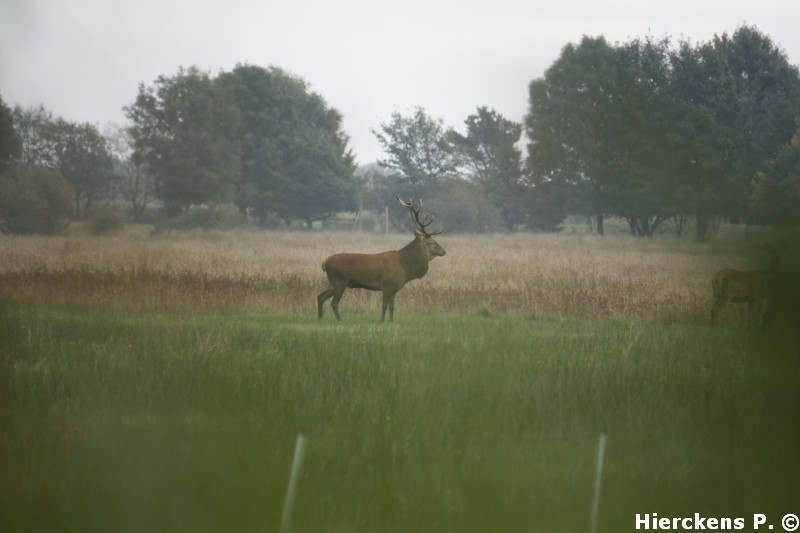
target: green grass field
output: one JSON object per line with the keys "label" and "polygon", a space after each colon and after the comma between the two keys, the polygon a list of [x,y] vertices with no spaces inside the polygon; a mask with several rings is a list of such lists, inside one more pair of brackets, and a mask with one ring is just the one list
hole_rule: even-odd
{"label": "green grass field", "polygon": [[278,531],[297,433],[306,430],[307,444],[293,524],[293,532],[452,532],[587,531],[599,435],[608,434],[599,527],[606,532],[633,531],[637,512],[671,516],[745,517],[750,526],[753,512],[766,514],[774,524],[796,508],[800,468],[800,362],[793,336],[744,329],[744,310],[732,305],[717,328],[708,327],[711,272],[725,266],[746,267],[758,261],[739,248],[658,240],[581,236],[441,236],[449,255],[434,262],[426,279],[409,284],[398,296],[395,323],[379,325],[379,296],[349,290],[340,307],[344,321],[336,324],[328,308],[323,322],[316,319],[316,294],[326,286],[319,262],[332,251],[376,251],[405,243],[409,237],[352,234],[263,232],[150,237],[147,233],[107,237],[0,237],[0,531],[161,532]]}
{"label": "green grass field", "polygon": [[543,320],[476,314],[417,314],[380,327],[372,313],[351,313],[346,323],[318,322],[312,311],[295,314],[231,312],[127,312],[83,306],[6,303],[0,311],[2,338],[0,432],[0,525],[6,531],[277,531],[297,432],[304,427],[308,438],[293,531],[587,531],[598,435],[606,430],[608,439],[600,520],[601,531],[632,531],[635,514],[733,516],[796,512],[800,440],[800,392],[797,360],[770,349],[768,340],[738,328],[589,319]]}

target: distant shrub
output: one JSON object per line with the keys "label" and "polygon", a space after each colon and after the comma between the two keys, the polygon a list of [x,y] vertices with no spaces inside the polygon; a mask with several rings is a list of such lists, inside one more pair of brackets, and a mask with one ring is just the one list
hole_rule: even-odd
{"label": "distant shrub", "polygon": [[166,225],[171,229],[184,230],[198,229],[215,230],[230,230],[243,226],[246,222],[244,217],[234,207],[224,206],[212,206],[210,207],[195,207],[173,219],[169,220]]}
{"label": "distant shrub", "polygon": [[284,225],[284,221],[276,213],[270,212],[263,217],[257,220],[257,224],[261,227],[266,229],[275,230],[282,228]]}
{"label": "distant shrub", "polygon": [[97,235],[110,233],[122,228],[125,223],[125,215],[118,210],[111,207],[104,206],[92,210],[89,216],[89,226],[92,234]]}
{"label": "distant shrub", "polygon": [[497,208],[490,204],[477,186],[467,183],[456,182],[443,189],[435,196],[425,203],[435,210],[436,219],[445,227],[446,231],[453,233],[482,233],[504,231],[502,219],[500,212]]}
{"label": "distant shrub", "polygon": [[72,205],[72,189],[59,172],[42,167],[15,166],[0,178],[0,220],[4,221],[5,227],[9,232],[24,234],[36,233],[49,234],[59,233],[66,227],[68,215]]}

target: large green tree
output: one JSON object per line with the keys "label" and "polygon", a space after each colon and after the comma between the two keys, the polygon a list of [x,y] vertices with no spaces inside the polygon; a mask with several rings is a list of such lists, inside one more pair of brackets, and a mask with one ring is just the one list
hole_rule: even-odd
{"label": "large green tree", "polygon": [[[572,190],[570,211],[585,211],[597,216],[598,232],[603,233],[603,219],[610,210],[607,186],[609,171],[606,167],[603,142],[608,139],[600,132],[609,114],[607,100],[611,82],[607,78],[613,64],[613,50],[604,38],[591,39],[585,37],[578,46],[570,44],[564,48],[558,60],[546,70],[544,77],[534,80],[530,85],[530,110],[526,118],[526,128],[529,141],[527,163],[535,182],[556,184],[561,189]],[[593,71],[593,76],[589,79],[583,75]]]}
{"label": "large green tree", "polygon": [[725,34],[696,47],[684,42],[674,51],[667,41],[635,40],[613,46],[601,38],[584,38],[579,45],[568,45],[543,77],[530,84],[530,110],[525,122],[529,140],[527,166],[534,185],[547,185],[553,197],[563,201],[568,211],[595,213],[600,230],[605,213],[627,218],[633,233],[649,236],[662,221],[673,215],[696,215],[698,238],[703,240],[710,217],[722,215],[732,219],[755,219],[753,181],[794,135],[800,104],[797,68],[788,63],[784,54],[756,29],[744,25],[731,36]]}
{"label": "large green tree", "polygon": [[239,143],[240,124],[239,111],[221,87],[205,73],[194,67],[180,70],[174,77],[160,76],[152,86],[140,85],[136,102],[124,109],[132,124],[131,133],[134,140],[136,160],[143,162],[154,179],[155,195],[173,210],[186,209],[190,206],[210,202],[224,202],[232,200],[241,178],[241,153]]}
{"label": "large green tree", "polygon": [[768,164],[764,170],[759,172],[750,185],[750,205],[751,211],[757,219],[778,228],[800,227],[800,129],[792,138]]}
{"label": "large green tree", "polygon": [[73,190],[57,170],[36,166],[26,166],[19,164],[11,167],[4,175],[0,175],[0,220],[9,231],[22,234],[35,233],[53,234],[61,231],[66,224]]}
{"label": "large green tree", "polygon": [[416,107],[413,114],[406,116],[397,111],[393,112],[389,121],[381,124],[378,130],[372,130],[388,156],[384,159],[379,160],[379,165],[399,172],[410,188],[416,192],[433,187],[448,179],[460,175],[464,160],[460,153],[450,141],[448,131],[442,120],[431,118],[422,107]]}
{"label": "large green tree", "polygon": [[330,108],[321,96],[309,90],[306,82],[275,67],[267,68],[240,64],[231,72],[222,74],[217,81],[240,111],[241,125],[238,137],[242,152],[242,181],[234,199],[241,210],[251,211],[262,224],[271,213],[285,218],[300,217],[309,223],[338,211],[352,208],[354,204],[354,158],[348,146],[349,139],[342,130],[342,116],[337,110]]}
{"label": "large green tree", "polygon": [[464,157],[471,177],[482,189],[487,198],[501,212],[505,227],[509,229],[522,222],[523,207],[520,200],[524,191],[521,184],[522,168],[521,152],[517,146],[521,137],[522,125],[507,119],[496,111],[485,106],[479,108],[465,120],[466,134],[462,135],[454,130],[449,133],[451,142]]}
{"label": "large green tree", "polygon": [[22,143],[18,159],[19,164],[29,167],[41,167],[57,170],[62,177],[67,180],[73,191],[73,210],[75,218],[81,218],[86,214],[101,195],[112,192],[112,187],[115,179],[112,159],[107,141],[94,125],[87,123],[73,123],[60,118],[56,118],[42,106],[32,107],[26,109],[16,106],[13,111],[14,124],[15,130]]}
{"label": "large green tree", "polygon": [[603,218],[609,214],[625,217],[636,234],[649,235],[669,213],[665,208],[663,193],[667,188],[661,164],[665,161],[663,128],[666,117],[663,104],[659,97],[667,82],[666,42],[635,40],[623,46],[612,47],[603,37],[595,38],[584,37],[579,45],[567,45],[559,58],[546,72],[544,77],[533,81],[530,86],[530,111],[526,118],[526,127],[529,140],[527,165],[535,185],[548,187],[555,197],[569,200],[568,210],[596,215],[598,232],[603,233]]}
{"label": "large green tree", "polygon": [[21,151],[21,140],[14,127],[14,118],[11,110],[0,97],[0,175],[2,175],[19,156]]}
{"label": "large green tree", "polygon": [[[705,239],[710,218],[724,215],[727,219],[763,222],[765,217],[758,215],[771,211],[761,203],[770,196],[760,195],[752,187],[762,187],[765,182],[755,179],[767,169],[781,149],[788,144],[796,130],[796,120],[800,113],[800,81],[797,68],[789,63],[784,53],[766,36],[753,27],[741,26],[732,35],[724,34],[715,36],[711,41],[694,46],[684,42],[671,54],[672,80],[670,92],[673,130],[670,139],[673,169],[679,180],[681,191],[680,202],[685,213],[696,215],[697,240]],[[772,182],[782,178],[770,172]]]}
{"label": "large green tree", "polygon": [[750,185],[759,171],[766,169],[770,161],[791,139],[797,128],[796,120],[800,115],[800,78],[797,67],[789,63],[785,53],[754,27],[742,26],[730,36],[723,34],[701,48],[700,56],[709,70],[709,82],[700,96],[703,106],[707,107],[715,118],[717,137],[716,149],[721,168],[720,187],[716,192],[719,199],[718,213],[734,220],[751,219],[752,215],[748,200]]}
{"label": "large green tree", "polygon": [[670,78],[669,57],[669,43],[666,39],[657,41],[635,39],[616,47],[615,52],[619,92],[614,107],[619,114],[611,134],[615,137],[610,188],[612,213],[627,220],[632,233],[639,236],[651,236],[659,225],[677,213],[674,176],[671,170],[671,155],[668,143],[668,133],[672,128],[669,99],[665,95],[669,89]]}
{"label": "large green tree", "polygon": [[143,163],[134,157],[134,142],[129,129],[120,125],[109,123],[104,130],[104,136],[107,141],[110,153],[114,161],[114,174],[118,177],[115,181],[116,193],[126,199],[130,206],[135,221],[140,221],[152,199],[153,187],[153,179],[146,171]]}
{"label": "large green tree", "polygon": [[55,147],[57,162],[57,168],[72,188],[75,218],[80,219],[91,211],[97,199],[105,193],[110,193],[114,179],[113,161],[105,137],[101,135],[95,126],[88,123],[78,124],[58,119],[56,126],[56,140]]}
{"label": "large green tree", "polygon": [[21,141],[21,149],[19,161],[22,165],[31,166],[40,166],[48,168],[58,168],[57,151],[57,145],[59,129],[57,120],[51,113],[41,105],[37,107],[22,108],[16,105],[13,110],[14,127]]}
{"label": "large green tree", "polygon": [[670,56],[671,70],[670,89],[666,95],[670,103],[670,127],[667,132],[667,143],[672,155],[669,165],[675,187],[673,197],[678,204],[677,215],[695,217],[697,240],[703,240],[711,218],[721,210],[720,206],[723,200],[719,194],[726,190],[722,182],[723,152],[720,148],[721,141],[713,108],[707,96],[713,92],[710,86],[711,76],[703,58],[699,47],[683,40]]}

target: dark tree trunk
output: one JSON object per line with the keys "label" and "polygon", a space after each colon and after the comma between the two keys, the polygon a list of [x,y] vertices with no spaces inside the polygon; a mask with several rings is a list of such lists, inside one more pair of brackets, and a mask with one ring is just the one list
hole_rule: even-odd
{"label": "dark tree trunk", "polygon": [[704,242],[705,240],[709,222],[709,217],[705,214],[698,213],[696,216],[696,242]]}

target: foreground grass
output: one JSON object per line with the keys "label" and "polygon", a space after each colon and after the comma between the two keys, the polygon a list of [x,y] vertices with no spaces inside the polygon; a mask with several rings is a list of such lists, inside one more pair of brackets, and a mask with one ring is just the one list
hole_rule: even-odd
{"label": "foreground grass", "polygon": [[598,434],[607,431],[608,443],[600,530],[632,531],[635,514],[733,516],[795,512],[800,460],[800,392],[797,360],[770,349],[768,340],[733,328],[586,318],[554,321],[490,314],[402,315],[395,324],[378,325],[374,313],[351,312],[344,323],[318,322],[311,313],[269,314],[238,312],[136,312],[93,305],[2,304],[0,310],[0,528],[7,531],[277,531],[297,430],[306,428],[308,444],[293,531],[581,531],[586,530]]}

